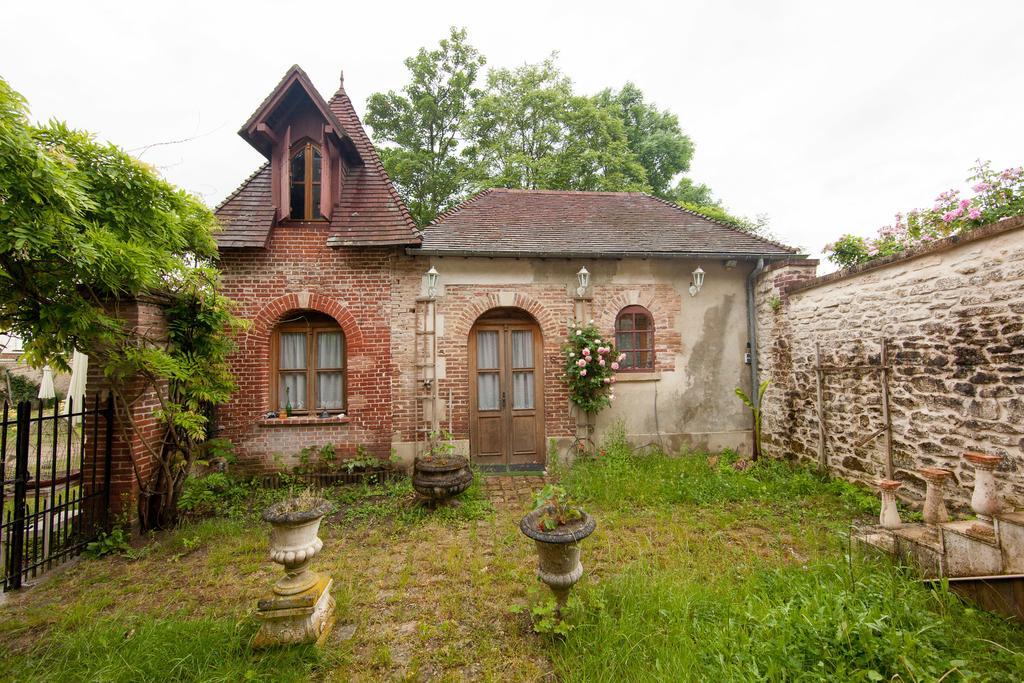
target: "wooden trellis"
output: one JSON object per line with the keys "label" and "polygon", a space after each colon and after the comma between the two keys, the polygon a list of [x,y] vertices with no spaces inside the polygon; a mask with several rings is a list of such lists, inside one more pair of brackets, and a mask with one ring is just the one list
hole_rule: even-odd
{"label": "wooden trellis", "polygon": [[826,426],[824,404],[824,393],[825,375],[852,372],[879,372],[880,376],[883,426],[856,444],[854,448],[859,448],[880,436],[884,436],[885,450],[885,468],[886,478],[891,479],[894,473],[893,458],[892,424],[889,403],[889,381],[892,368],[889,362],[888,345],[887,339],[883,337],[880,341],[880,363],[876,365],[868,364],[846,365],[823,365],[821,361],[820,341],[815,343],[816,403],[816,413],[819,427],[818,442],[818,465],[823,469],[827,469],[826,440]]}

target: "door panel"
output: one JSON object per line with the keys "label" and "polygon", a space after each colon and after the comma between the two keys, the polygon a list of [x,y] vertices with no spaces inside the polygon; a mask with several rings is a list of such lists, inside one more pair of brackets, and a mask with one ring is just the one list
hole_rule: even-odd
{"label": "door panel", "polygon": [[543,392],[541,373],[537,370],[542,366],[540,335],[537,325],[516,321],[491,321],[475,326],[470,336],[470,432],[471,454],[476,461],[485,464],[523,464],[544,462]]}

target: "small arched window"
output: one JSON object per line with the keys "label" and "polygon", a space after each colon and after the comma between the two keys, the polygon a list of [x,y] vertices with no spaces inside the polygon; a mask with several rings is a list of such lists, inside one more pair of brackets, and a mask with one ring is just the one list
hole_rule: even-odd
{"label": "small arched window", "polygon": [[620,364],[620,369],[624,371],[643,371],[654,370],[654,324],[652,315],[646,308],[636,305],[631,305],[622,309],[617,316],[615,325],[617,350],[626,356]]}
{"label": "small arched window", "polygon": [[298,146],[293,153],[290,162],[290,218],[297,220],[317,220],[321,218],[320,207],[321,193],[322,159],[320,149],[309,141]]}
{"label": "small arched window", "polygon": [[346,376],[346,351],[344,334],[336,321],[328,316],[313,312],[304,312],[282,322],[275,327],[272,340],[272,367],[271,404],[276,410],[285,410],[290,407],[293,414],[308,414],[326,411],[336,413],[345,410]]}

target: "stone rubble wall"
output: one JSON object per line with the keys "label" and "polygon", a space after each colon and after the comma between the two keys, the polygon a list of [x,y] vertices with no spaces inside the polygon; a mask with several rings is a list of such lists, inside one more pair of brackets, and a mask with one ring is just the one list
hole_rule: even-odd
{"label": "stone rubble wall", "polygon": [[[997,472],[1007,504],[1024,509],[1024,216],[986,226],[966,235],[949,238],[899,257],[891,257],[837,273],[815,278],[816,261],[791,261],[768,266],[759,279],[756,292],[761,378],[772,380],[763,405],[764,446],[767,455],[817,460],[819,431],[816,409],[815,343],[820,344],[822,365],[879,365],[881,337],[887,338],[892,372],[889,382],[895,478],[906,482],[899,493],[911,502],[923,501],[924,481],[914,471],[923,466],[942,466],[955,472],[946,497],[956,506],[968,506],[974,471],[961,460],[962,451],[974,450],[1006,456]],[[880,373],[862,370],[826,374],[823,384],[828,469],[844,478],[870,483],[884,476],[884,438],[858,445],[883,425]]]}

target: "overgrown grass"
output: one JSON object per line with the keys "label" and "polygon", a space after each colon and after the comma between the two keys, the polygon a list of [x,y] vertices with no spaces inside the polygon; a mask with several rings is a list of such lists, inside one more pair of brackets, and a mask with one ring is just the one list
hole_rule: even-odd
{"label": "overgrown grass", "polygon": [[743,462],[737,469],[738,454],[728,451],[712,456],[701,453],[669,457],[659,451],[639,452],[628,443],[621,427],[614,430],[603,444],[598,456],[579,460],[561,476],[563,483],[577,499],[586,504],[632,509],[640,509],[679,505],[712,506],[751,500],[782,507],[805,506],[812,498],[829,497],[838,500],[840,509],[830,506],[829,514],[847,518],[863,515],[877,514],[877,498],[853,484],[821,474],[806,465],[763,459],[755,463]]}
{"label": "overgrown grass", "polygon": [[729,581],[696,583],[686,577],[639,563],[602,584],[583,590],[568,618],[575,626],[564,641],[552,640],[553,656],[558,673],[565,681],[819,681],[921,681],[954,680],[1021,681],[1024,676],[1024,633],[996,616],[967,607],[944,587],[931,590],[887,562],[861,558],[854,561],[827,559],[805,566],[759,572],[739,585]]}
{"label": "overgrown grass", "polygon": [[30,658],[3,658],[0,662],[0,677],[4,680],[67,681],[200,681],[233,683],[239,681],[305,681],[314,671],[329,665],[332,655],[307,646],[256,652],[248,646],[256,628],[253,622],[211,618],[189,619],[172,616],[120,615],[87,620],[73,628],[56,628]]}

